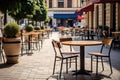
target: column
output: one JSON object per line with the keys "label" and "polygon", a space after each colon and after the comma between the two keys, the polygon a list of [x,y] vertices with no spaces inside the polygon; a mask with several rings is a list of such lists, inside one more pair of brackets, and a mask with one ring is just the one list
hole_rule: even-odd
{"label": "column", "polygon": [[119,16],[120,12],[120,3],[116,3],[116,29],[117,31],[120,30],[120,14]]}
{"label": "column", "polygon": [[81,0],[77,0],[78,6],[78,8],[80,8],[82,3],[81,4]]}
{"label": "column", "polygon": [[48,9],[49,7],[49,0],[46,0],[46,3]]}
{"label": "column", "polygon": [[99,18],[98,22],[99,20],[98,25],[99,26],[100,25],[104,25],[104,9],[103,4],[99,4],[99,9],[98,14]]}
{"label": "column", "polygon": [[58,6],[58,0],[53,0],[53,5],[52,3],[53,8],[57,8]]}
{"label": "column", "polygon": [[75,8],[77,7],[77,0],[72,0],[72,7]]}
{"label": "column", "polygon": [[64,0],[64,7],[67,8],[67,0]]}
{"label": "column", "polygon": [[111,27],[113,22],[112,21],[112,13],[111,15],[112,12],[111,11],[112,7],[111,9],[111,5],[112,4],[108,3],[106,5],[106,25],[110,27]]}

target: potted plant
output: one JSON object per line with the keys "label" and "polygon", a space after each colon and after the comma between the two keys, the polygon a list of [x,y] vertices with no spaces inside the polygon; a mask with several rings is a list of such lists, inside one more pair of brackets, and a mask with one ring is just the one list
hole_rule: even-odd
{"label": "potted plant", "polygon": [[30,32],[34,30],[34,27],[31,25],[27,25],[25,28],[26,32]]}
{"label": "potted plant", "polygon": [[33,29],[36,30],[40,30],[40,26],[37,26]]}
{"label": "potted plant", "polygon": [[44,26],[41,26],[40,29],[43,30],[44,30]]}
{"label": "potted plant", "polygon": [[100,35],[102,38],[104,31],[106,34],[107,37],[109,32],[109,27],[105,25],[99,25],[99,28],[98,28],[100,31]]}
{"label": "potted plant", "polygon": [[44,26],[44,29],[47,29],[47,26]]}
{"label": "potted plant", "polygon": [[7,63],[18,63],[18,58],[20,53],[21,47],[21,39],[16,36],[20,31],[20,27],[17,23],[11,22],[12,23],[8,23],[4,26],[3,30],[4,34],[3,32],[4,36],[3,41],[3,48],[6,55]]}

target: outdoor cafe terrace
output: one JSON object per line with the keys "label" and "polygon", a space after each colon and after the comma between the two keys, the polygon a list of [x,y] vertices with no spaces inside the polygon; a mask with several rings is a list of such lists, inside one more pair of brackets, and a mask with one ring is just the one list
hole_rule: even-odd
{"label": "outdoor cafe terrace", "polygon": [[[16,64],[6,64],[6,59],[5,59],[5,63],[1,54],[0,56],[1,60],[0,65],[0,80],[120,80],[120,63],[119,65],[120,59],[119,60],[120,55],[120,51],[119,34],[114,32],[112,33],[112,37],[109,38],[111,38],[115,40],[111,49],[111,60],[113,73],[112,74],[110,68],[108,60],[107,59],[103,59],[104,67],[104,71],[102,71],[102,65],[99,60],[98,63],[98,74],[96,78],[96,59],[93,60],[93,70],[91,73],[91,58],[88,52],[99,52],[102,44],[102,39],[103,39],[109,36],[102,35],[104,36],[102,36],[96,33],[94,33],[95,31],[87,29],[81,29],[75,28],[77,29],[69,28],[59,28],[58,31],[49,32],[47,33],[43,31],[43,33],[33,32],[32,32],[28,34],[22,34],[24,37],[29,35],[36,34],[42,34],[42,36],[38,40],[37,44],[35,44],[31,42],[28,44],[22,44],[21,54],[19,56],[19,62]],[[53,70],[55,54],[54,49],[52,45],[52,40],[60,41],[58,40],[61,38],[67,38],[71,37],[73,41],[94,41],[101,42],[97,45],[98,44],[84,46],[84,58],[84,69],[90,71],[88,75],[84,74],[72,75],[76,72],[72,71],[75,70],[75,66],[73,65],[76,63],[71,63],[71,67],[70,68],[68,63],[68,73],[66,73],[66,63],[64,62],[62,70],[62,75],[60,79],[59,77],[60,73],[60,61],[56,62],[55,74],[53,76]],[[82,58],[79,53],[78,55],[77,64],[77,70],[81,70],[80,69],[83,63],[81,65],[81,58]],[[74,45],[71,47],[75,50],[74,51],[80,52],[80,46],[78,45]],[[4,55],[4,51],[1,47],[1,52],[3,52],[4,56],[4,58],[6,58],[5,53]],[[107,45],[104,48],[106,53],[108,49]],[[65,52],[66,51],[70,50],[67,48],[69,47],[65,48]],[[62,43],[61,44],[64,48],[63,44]],[[29,45],[29,49],[28,46],[25,45]]]}

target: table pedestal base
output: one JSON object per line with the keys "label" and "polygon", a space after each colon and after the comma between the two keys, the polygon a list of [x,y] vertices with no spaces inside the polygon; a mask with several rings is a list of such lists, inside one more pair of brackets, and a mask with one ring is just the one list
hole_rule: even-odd
{"label": "table pedestal base", "polygon": [[72,75],[80,75],[78,74],[83,75],[92,75],[90,73],[93,71],[85,70],[80,70],[76,72]]}

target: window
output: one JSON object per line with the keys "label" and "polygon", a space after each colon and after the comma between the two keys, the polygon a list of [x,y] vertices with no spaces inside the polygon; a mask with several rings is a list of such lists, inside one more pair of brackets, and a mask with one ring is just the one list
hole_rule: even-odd
{"label": "window", "polygon": [[67,6],[68,8],[72,8],[72,0],[67,0]]}
{"label": "window", "polygon": [[52,8],[52,0],[49,0],[49,8]]}
{"label": "window", "polygon": [[58,8],[64,8],[64,0],[58,0]]}

